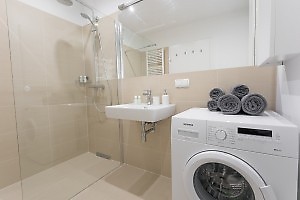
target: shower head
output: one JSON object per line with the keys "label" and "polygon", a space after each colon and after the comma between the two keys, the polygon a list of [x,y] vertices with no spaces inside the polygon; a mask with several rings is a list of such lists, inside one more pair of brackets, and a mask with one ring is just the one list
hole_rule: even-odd
{"label": "shower head", "polygon": [[84,18],[90,20],[88,21],[92,21],[90,17],[85,13],[80,13],[80,15]]}
{"label": "shower head", "polygon": [[72,0],[57,0],[58,2],[66,6],[72,6],[73,4]]}
{"label": "shower head", "polygon": [[144,0],[133,0],[133,1],[121,4],[118,6],[118,9],[122,11],[123,10],[124,10],[129,7],[142,1]]}
{"label": "shower head", "polygon": [[95,25],[91,18],[90,19],[90,15],[89,17],[86,13],[80,13],[80,15],[84,18],[88,20],[95,26]]}

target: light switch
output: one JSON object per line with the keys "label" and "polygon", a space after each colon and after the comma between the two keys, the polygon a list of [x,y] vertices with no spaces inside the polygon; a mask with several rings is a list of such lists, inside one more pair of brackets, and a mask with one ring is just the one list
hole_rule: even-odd
{"label": "light switch", "polygon": [[189,79],[176,79],[175,82],[175,87],[178,88],[188,88],[189,86]]}

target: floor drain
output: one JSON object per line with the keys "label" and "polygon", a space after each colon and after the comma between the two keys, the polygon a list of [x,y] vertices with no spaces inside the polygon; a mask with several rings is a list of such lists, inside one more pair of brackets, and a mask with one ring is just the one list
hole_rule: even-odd
{"label": "floor drain", "polygon": [[106,159],[111,159],[111,157],[112,156],[108,155],[98,152],[96,152],[96,156],[99,157]]}

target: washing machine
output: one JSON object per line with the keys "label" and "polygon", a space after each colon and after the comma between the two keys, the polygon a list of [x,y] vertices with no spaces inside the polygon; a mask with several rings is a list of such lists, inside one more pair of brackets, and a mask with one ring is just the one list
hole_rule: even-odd
{"label": "washing machine", "polygon": [[176,115],[172,117],[171,139],[172,169],[172,200],[297,200],[298,182],[299,140],[298,128],[293,124],[275,112],[269,111],[265,112],[260,116],[232,115],[224,115],[218,112],[211,112],[204,108],[193,108]]}

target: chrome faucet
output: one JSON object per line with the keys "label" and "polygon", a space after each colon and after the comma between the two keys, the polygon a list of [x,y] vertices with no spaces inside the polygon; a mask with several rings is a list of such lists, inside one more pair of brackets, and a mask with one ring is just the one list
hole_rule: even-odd
{"label": "chrome faucet", "polygon": [[146,90],[144,90],[143,95],[146,96],[147,104],[147,105],[151,105],[152,103],[152,93],[150,89]]}

